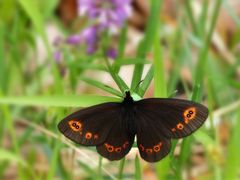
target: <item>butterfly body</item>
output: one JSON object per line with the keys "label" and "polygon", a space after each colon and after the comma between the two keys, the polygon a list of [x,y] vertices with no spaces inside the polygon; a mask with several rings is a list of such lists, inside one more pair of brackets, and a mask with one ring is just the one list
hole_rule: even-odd
{"label": "butterfly body", "polygon": [[124,157],[130,150],[134,141],[135,135],[137,138],[137,143],[141,157],[149,162],[154,162],[158,161],[164,157],[169,153],[171,146],[171,139],[178,139],[189,135],[199,128],[205,121],[208,115],[208,109],[203,105],[191,101],[168,98],[151,98],[138,101],[134,101],[129,92],[126,92],[126,95],[123,101],[119,103],[110,102],[89,107],[78,111],[68,116],[61,121],[58,126],[59,130],[67,137],[77,143],[88,146],[96,146],[98,153],[110,160],[118,160]]}

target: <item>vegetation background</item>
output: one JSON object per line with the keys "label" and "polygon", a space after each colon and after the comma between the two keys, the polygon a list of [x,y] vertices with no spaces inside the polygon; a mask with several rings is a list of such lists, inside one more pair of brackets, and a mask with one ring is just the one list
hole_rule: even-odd
{"label": "vegetation background", "polygon": [[[94,41],[94,52],[85,51],[91,44],[77,39],[84,28],[92,26],[89,16],[79,16],[80,5],[74,0],[0,0],[0,162],[0,179],[206,179],[229,180],[240,179],[240,145],[239,141],[240,131],[240,0],[199,0],[195,1],[187,0],[152,0],[148,1],[140,0],[133,0],[130,5],[131,11],[125,22],[118,26],[112,34],[109,30],[101,32],[102,36]],[[122,94],[127,89],[132,89],[134,97],[174,97],[194,100],[208,106],[210,114],[204,126],[190,137],[175,142],[170,155],[158,163],[148,164],[139,157],[136,145],[122,161],[111,162],[98,156],[94,147],[84,147],[73,143],[61,136],[57,128],[58,122],[67,115],[77,109],[104,102],[115,101],[121,101]]]}

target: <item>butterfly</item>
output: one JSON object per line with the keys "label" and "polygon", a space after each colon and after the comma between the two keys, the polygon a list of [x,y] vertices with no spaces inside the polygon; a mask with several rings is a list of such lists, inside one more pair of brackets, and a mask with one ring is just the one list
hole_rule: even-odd
{"label": "butterfly", "polygon": [[136,135],[138,149],[141,157],[148,162],[156,162],[162,159],[170,152],[171,146],[171,139],[177,139],[182,138],[191,134],[199,128],[204,123],[208,116],[208,108],[198,103],[186,100],[167,98],[150,98],[134,101],[129,91],[126,91],[125,96],[122,102],[109,102],[96,105],[77,111],[64,118],[58,125],[60,132],[76,143],[87,146],[96,146],[97,152],[102,156],[110,160],[119,160],[125,156],[130,150],[134,142],[135,137]]}

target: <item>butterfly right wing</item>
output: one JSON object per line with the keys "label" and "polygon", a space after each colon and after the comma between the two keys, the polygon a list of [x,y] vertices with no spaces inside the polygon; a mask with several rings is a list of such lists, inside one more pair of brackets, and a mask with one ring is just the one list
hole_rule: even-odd
{"label": "butterfly right wing", "polygon": [[98,145],[103,143],[107,137],[113,126],[116,122],[120,112],[120,103],[104,103],[102,104],[101,104],[82,109],[71,114],[65,118],[58,124],[58,128],[62,134],[64,134],[66,137],[79,144],[90,146]]}
{"label": "butterfly right wing", "polygon": [[208,116],[208,109],[201,104],[191,101],[181,99],[165,98],[150,98],[148,99],[144,99],[136,102],[137,111],[144,112],[144,116],[153,124],[157,127],[159,131],[161,131],[163,135],[167,138],[179,139],[180,138],[185,137],[191,134],[203,125]]}
{"label": "butterfly right wing", "polygon": [[200,104],[190,101],[178,99],[162,98],[152,98],[148,99],[144,99],[136,102],[135,106],[137,126],[137,142],[141,157],[149,162],[154,162],[158,161],[168,154],[170,150],[171,144],[171,139],[174,138],[178,139],[189,135],[198,129],[205,121],[208,115],[208,109],[204,106]]}

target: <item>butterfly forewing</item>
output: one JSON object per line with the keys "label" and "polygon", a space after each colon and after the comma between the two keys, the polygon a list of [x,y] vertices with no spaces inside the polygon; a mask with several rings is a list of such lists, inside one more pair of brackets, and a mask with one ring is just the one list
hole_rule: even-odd
{"label": "butterfly forewing", "polygon": [[190,101],[177,99],[151,98],[149,99],[144,99],[137,102],[136,101],[137,111],[142,112],[145,118],[151,119],[151,122],[166,138],[181,138],[189,135],[199,128],[203,124],[207,118],[208,114],[208,109],[204,106],[200,104]]}
{"label": "butterfly forewing", "polygon": [[120,104],[118,103],[106,103],[98,105],[97,105],[87,108],[78,111],[68,116],[61,121],[58,125],[59,130],[67,137],[73,141],[79,144],[86,145],[98,145],[103,143],[107,137],[112,127],[116,122],[117,121],[116,116],[118,116],[119,112],[119,108]]}

